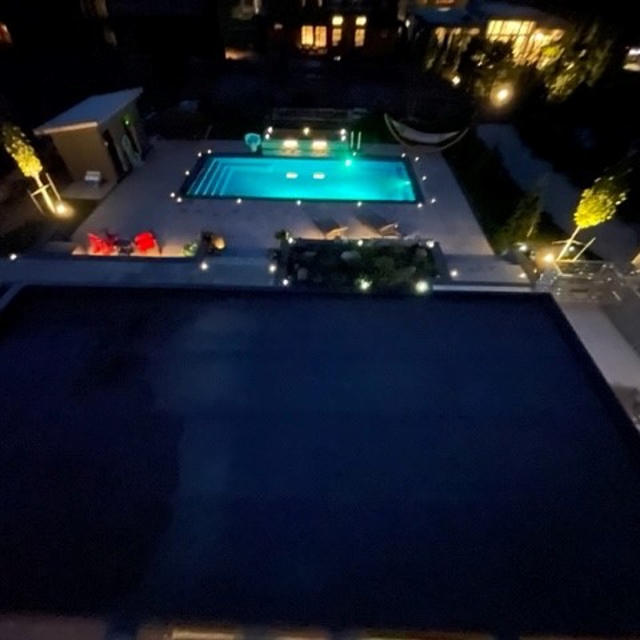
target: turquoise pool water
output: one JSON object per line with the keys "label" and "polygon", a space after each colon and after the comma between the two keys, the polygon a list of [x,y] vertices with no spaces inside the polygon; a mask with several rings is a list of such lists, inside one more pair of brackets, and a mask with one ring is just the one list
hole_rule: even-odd
{"label": "turquoise pool water", "polygon": [[192,198],[236,198],[347,201],[369,201],[416,202],[418,193],[410,176],[410,171],[404,161],[399,159],[347,158],[297,158],[230,156],[206,156],[200,160],[182,190],[184,196]]}

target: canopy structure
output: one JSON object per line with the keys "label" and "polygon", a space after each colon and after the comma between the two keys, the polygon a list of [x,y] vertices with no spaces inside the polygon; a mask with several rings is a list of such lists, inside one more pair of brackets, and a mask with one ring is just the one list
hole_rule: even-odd
{"label": "canopy structure", "polygon": [[412,123],[414,126],[405,123],[394,119],[386,113],[384,119],[388,129],[394,138],[402,144],[413,145],[421,145],[432,147],[436,150],[442,150],[459,141],[467,132],[468,128],[456,131],[437,133],[426,132],[416,128],[417,124]]}

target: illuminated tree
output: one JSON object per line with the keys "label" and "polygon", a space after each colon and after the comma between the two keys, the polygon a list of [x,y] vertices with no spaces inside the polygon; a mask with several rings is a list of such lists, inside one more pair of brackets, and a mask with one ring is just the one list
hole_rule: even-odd
{"label": "illuminated tree", "polygon": [[[18,166],[21,172],[27,177],[34,179],[38,187],[41,188],[45,186],[40,175],[43,170],[43,166],[34,149],[29,142],[25,135],[19,127],[10,123],[4,123],[0,131],[0,138],[5,149],[12,157]],[[51,211],[55,211],[54,204],[45,188],[42,193],[46,203]]]}
{"label": "illuminated tree", "polygon": [[628,163],[609,171],[595,181],[593,185],[583,191],[579,202],[573,217],[576,227],[572,235],[565,244],[557,259],[560,259],[565,255],[580,230],[599,225],[613,218],[620,204],[627,199],[629,188],[627,177],[630,170]]}
{"label": "illuminated tree", "polygon": [[553,102],[563,102],[582,84],[592,87],[600,78],[611,61],[614,39],[598,21],[593,21],[588,27],[578,30],[566,45],[561,52],[550,50],[547,53],[552,62],[543,65],[542,75],[547,91],[549,100]]}

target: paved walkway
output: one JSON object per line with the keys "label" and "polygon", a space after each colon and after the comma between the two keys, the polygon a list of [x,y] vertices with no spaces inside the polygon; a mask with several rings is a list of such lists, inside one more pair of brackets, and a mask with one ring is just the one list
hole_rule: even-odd
{"label": "paved walkway", "polygon": [[[554,171],[550,164],[538,158],[523,144],[514,128],[510,125],[488,124],[478,126],[478,134],[490,147],[497,146],[505,161],[505,165],[514,180],[525,190],[531,189],[544,177],[543,201],[545,209],[559,226],[563,228],[569,235],[575,228],[572,217],[580,197],[580,191],[570,183],[564,175]],[[605,260],[620,261],[630,261],[637,254],[640,241],[639,230],[615,218],[595,229],[584,231],[577,239],[587,241],[595,236],[594,250]]]}
{"label": "paved walkway", "polygon": [[561,302],[560,307],[578,335],[603,375],[629,414],[633,415],[633,398],[636,392],[640,391],[640,356],[634,351],[607,316],[603,309],[595,305],[576,303]]}

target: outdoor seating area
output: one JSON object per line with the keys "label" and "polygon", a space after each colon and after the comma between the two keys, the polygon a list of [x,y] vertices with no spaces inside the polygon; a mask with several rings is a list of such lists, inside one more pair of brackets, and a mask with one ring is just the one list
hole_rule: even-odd
{"label": "outdoor seating area", "polygon": [[139,233],[131,238],[123,237],[106,229],[100,234],[90,232],[87,234],[88,246],[87,254],[95,256],[114,256],[119,255],[130,256],[134,255],[147,257],[155,255],[160,257],[162,250],[153,232],[147,230]]}
{"label": "outdoor seating area", "polygon": [[399,230],[399,226],[397,222],[392,222],[388,220],[381,215],[376,213],[367,213],[356,216],[359,222],[373,232],[382,237],[391,238],[399,238],[403,235]]}

